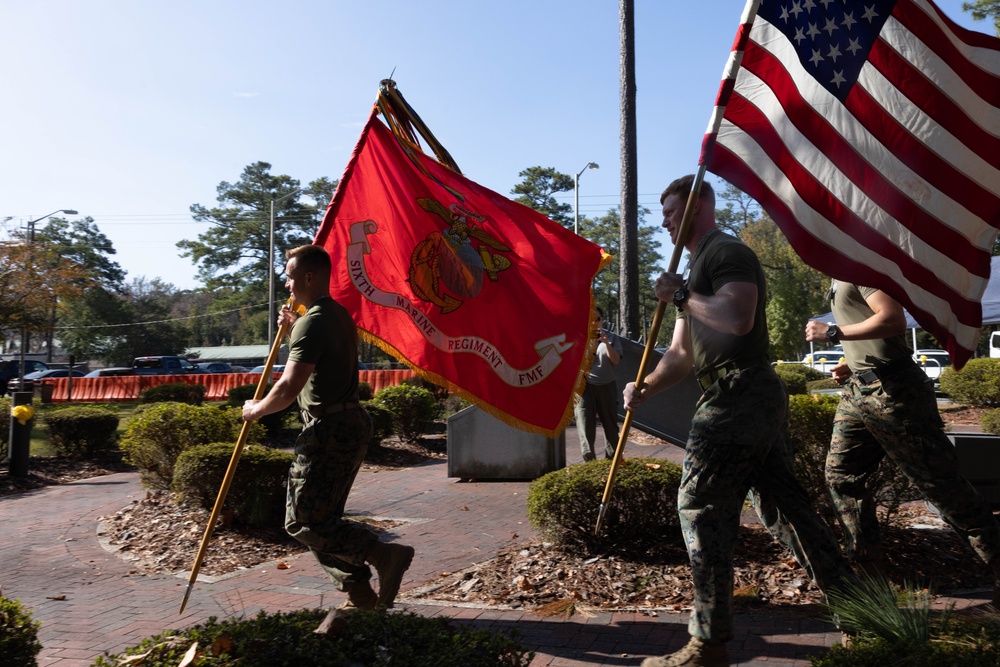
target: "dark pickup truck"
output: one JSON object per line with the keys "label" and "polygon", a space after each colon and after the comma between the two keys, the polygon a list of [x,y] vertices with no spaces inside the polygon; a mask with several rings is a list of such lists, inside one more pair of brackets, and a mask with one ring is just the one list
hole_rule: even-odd
{"label": "dark pickup truck", "polygon": [[136,374],[143,375],[169,375],[192,374],[202,374],[206,372],[184,357],[172,356],[147,356],[135,358],[132,367]]}
{"label": "dark pickup truck", "polygon": [[[8,384],[11,379],[21,377],[20,364],[20,360],[0,360],[0,396],[7,394]],[[38,371],[46,370],[49,368],[47,364],[43,362],[31,359],[25,359],[26,374]]]}

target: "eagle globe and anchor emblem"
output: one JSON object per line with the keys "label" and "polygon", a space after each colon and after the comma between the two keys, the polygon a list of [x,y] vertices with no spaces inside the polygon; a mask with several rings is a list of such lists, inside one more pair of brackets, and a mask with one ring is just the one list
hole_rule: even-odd
{"label": "eagle globe and anchor emblem", "polygon": [[[410,257],[409,282],[416,297],[439,306],[442,315],[456,310],[467,299],[476,297],[482,291],[484,275],[491,281],[498,281],[498,274],[511,266],[511,260],[499,253],[512,251],[480,227],[487,218],[458,203],[446,207],[438,201],[428,198],[418,198],[417,203],[426,211],[440,217],[449,228],[442,232],[434,231],[416,245]],[[479,242],[474,247],[473,240]]]}

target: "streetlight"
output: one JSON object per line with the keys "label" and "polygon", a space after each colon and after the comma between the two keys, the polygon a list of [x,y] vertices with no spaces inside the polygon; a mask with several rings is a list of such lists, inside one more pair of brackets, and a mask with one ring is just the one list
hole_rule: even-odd
{"label": "streetlight", "polygon": [[274,335],[274,326],[276,322],[274,264],[275,236],[275,204],[297,195],[302,194],[313,197],[317,195],[311,190],[297,188],[291,192],[270,201],[269,249],[269,259],[268,320],[268,343],[271,343]]}
{"label": "streetlight", "polygon": [[590,161],[586,166],[581,169],[574,177],[574,193],[575,197],[574,216],[574,231],[577,235],[578,233],[579,214],[578,216],[579,202],[578,185],[580,176],[588,169],[599,169],[599,164]]}
{"label": "streetlight", "polygon": [[[61,213],[68,215],[77,215],[79,211],[71,209],[60,209],[27,222],[28,232],[28,245],[34,244],[34,237],[35,223],[42,221],[56,214]],[[19,358],[19,372],[22,379],[21,385],[22,391],[24,386],[23,379],[25,372],[25,360],[26,349],[29,343],[28,331],[26,326],[22,324],[22,335]],[[51,360],[51,344],[49,348],[50,362]]]}

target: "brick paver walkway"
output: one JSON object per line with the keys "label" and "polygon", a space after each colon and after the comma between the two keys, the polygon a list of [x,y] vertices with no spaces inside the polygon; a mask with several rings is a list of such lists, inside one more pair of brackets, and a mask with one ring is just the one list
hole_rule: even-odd
{"label": "brick paver walkway", "polygon": [[[278,570],[273,563],[213,580],[198,581],[183,615],[178,614],[188,575],[148,575],[104,547],[98,529],[100,517],[110,515],[144,493],[134,473],[122,473],[0,498],[0,588],[5,596],[20,599],[42,623],[40,667],[86,667],[102,652],[117,653],[147,637],[171,628],[183,628],[215,616],[222,618],[340,604],[342,598],[308,554],[290,560],[290,569]],[[491,558],[503,546],[525,542],[533,534],[525,515],[527,482],[465,482],[448,477],[445,461],[402,470],[360,474],[347,506],[350,513],[407,520],[393,530],[395,539],[413,545],[418,553],[403,583],[401,609],[425,615],[442,615],[493,629],[516,629],[525,644],[538,652],[532,667],[593,665],[636,666],[644,656],[674,651],[687,641],[686,614],[599,613],[592,617],[542,618],[528,612],[404,601],[406,591],[431,582],[443,572],[455,572]],[[807,666],[808,658],[839,640],[839,633],[822,620],[787,611],[770,611],[737,617],[737,638],[729,645],[734,664]],[[656,456],[678,460],[682,450],[672,446],[653,447],[630,444],[626,456]],[[567,462],[579,462],[576,432],[567,430]],[[987,602],[988,590],[959,601],[963,605]]]}

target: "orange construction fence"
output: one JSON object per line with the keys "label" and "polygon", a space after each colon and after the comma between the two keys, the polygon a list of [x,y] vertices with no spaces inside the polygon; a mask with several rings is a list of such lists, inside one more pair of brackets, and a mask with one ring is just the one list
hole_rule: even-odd
{"label": "orange construction fence", "polygon": [[[229,390],[235,387],[259,382],[260,373],[214,373],[189,375],[145,375],[114,377],[76,378],[56,378],[43,381],[52,387],[51,402],[69,402],[70,381],[71,379],[72,402],[138,402],[141,390],[157,385],[181,382],[189,384],[200,384],[206,387],[205,399],[209,401],[227,400]],[[411,369],[397,370],[368,370],[359,372],[359,381],[369,383],[374,394],[385,387],[399,384],[416,375]],[[280,377],[278,372],[274,378]]]}

